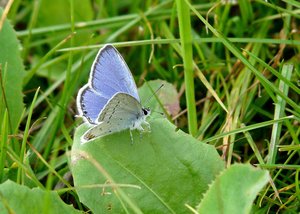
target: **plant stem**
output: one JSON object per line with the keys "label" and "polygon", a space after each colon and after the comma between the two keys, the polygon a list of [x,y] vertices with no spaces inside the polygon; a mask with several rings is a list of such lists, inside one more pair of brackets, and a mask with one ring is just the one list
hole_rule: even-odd
{"label": "plant stem", "polygon": [[197,130],[197,123],[196,106],[195,102],[194,83],[193,61],[192,44],[191,24],[190,15],[190,11],[188,5],[182,0],[178,0],[176,1],[178,13],[179,26],[180,34],[180,39],[182,47],[182,52],[184,68],[185,88],[187,106],[188,122],[189,133],[195,137]]}

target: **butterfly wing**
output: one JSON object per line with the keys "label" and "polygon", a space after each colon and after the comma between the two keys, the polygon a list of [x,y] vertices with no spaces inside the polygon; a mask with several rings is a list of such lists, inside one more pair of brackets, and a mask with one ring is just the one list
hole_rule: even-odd
{"label": "butterfly wing", "polygon": [[123,92],[133,96],[136,100],[140,101],[138,94],[136,85],[133,77],[128,67],[123,58],[117,50],[111,45],[107,45],[101,49],[98,54],[93,64],[90,79],[92,88],[94,88],[98,93],[102,94],[107,97],[111,98],[115,94],[118,92]]}
{"label": "butterfly wing", "polygon": [[100,112],[111,98],[118,92],[123,92],[128,94],[135,98],[138,102],[140,101],[135,83],[131,73],[127,65],[122,57],[118,51],[111,45],[107,45],[100,49],[92,66],[91,70],[88,84],[82,87],[78,93],[77,98],[77,106],[80,116],[83,116],[90,123],[95,124]]}
{"label": "butterfly wing", "polygon": [[88,86],[89,85],[86,85],[80,89],[77,96],[77,106],[80,116],[84,116],[83,118],[87,120],[87,122],[92,123],[90,124],[95,124],[100,112],[108,101],[109,99],[106,98],[100,95],[98,95],[96,91]]}
{"label": "butterfly wing", "polygon": [[143,113],[143,109],[141,105],[135,98],[128,94],[124,93],[117,93],[110,99],[99,115],[98,119],[97,117],[97,122],[99,122],[118,119],[118,120],[127,119],[136,119],[144,115]]}
{"label": "butterfly wing", "polygon": [[86,142],[92,139],[110,134],[124,130],[129,128],[132,129],[137,129],[135,128],[141,129],[140,125],[145,122],[146,116],[143,109],[141,105],[135,98],[128,94],[124,93],[118,93],[110,99],[101,112],[97,120],[98,124],[90,129],[84,134],[82,138],[82,142]]}

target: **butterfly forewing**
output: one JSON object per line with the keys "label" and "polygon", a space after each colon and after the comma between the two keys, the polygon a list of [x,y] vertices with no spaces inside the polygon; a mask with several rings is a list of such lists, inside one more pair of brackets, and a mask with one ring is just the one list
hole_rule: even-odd
{"label": "butterfly forewing", "polygon": [[136,86],[134,80],[130,71],[128,67],[122,57],[116,49],[111,45],[107,45],[100,49],[92,66],[88,83],[79,90],[77,97],[77,107],[80,115],[90,123],[92,124],[96,124],[96,121],[101,111],[107,103],[116,93],[123,92],[129,94],[133,97],[139,102],[139,98]]}
{"label": "butterfly forewing", "polygon": [[89,123],[94,124],[96,123],[96,119],[97,119],[99,115],[99,111],[104,107],[109,99],[102,97],[96,93],[93,89],[88,87],[89,86],[85,86],[79,91],[77,99],[77,103],[79,103],[80,108],[78,108],[81,115],[83,115],[85,119],[87,119]]}
{"label": "butterfly forewing", "polygon": [[127,65],[122,57],[116,49],[111,45],[107,45],[102,49],[100,50],[98,54],[92,67],[91,80],[91,86],[99,93],[111,97],[115,94],[119,92],[123,92],[132,95],[136,100],[140,101],[135,83],[131,73]]}

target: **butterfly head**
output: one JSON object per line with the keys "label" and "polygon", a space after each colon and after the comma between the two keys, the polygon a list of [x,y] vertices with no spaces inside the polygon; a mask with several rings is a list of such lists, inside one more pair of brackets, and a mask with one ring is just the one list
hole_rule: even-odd
{"label": "butterfly head", "polygon": [[151,112],[150,108],[142,108],[143,113],[145,117],[149,116],[151,113]]}

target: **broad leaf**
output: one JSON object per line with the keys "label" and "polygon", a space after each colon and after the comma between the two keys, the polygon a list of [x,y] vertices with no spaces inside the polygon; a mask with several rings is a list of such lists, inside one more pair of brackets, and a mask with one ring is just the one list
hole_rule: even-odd
{"label": "broad leaf", "polygon": [[85,124],[78,127],[75,133],[71,157],[71,167],[74,179],[74,184],[77,189],[80,200],[95,213],[116,213],[133,212],[137,213],[141,211],[145,213],[183,213],[189,211],[185,205],[196,206],[203,193],[208,189],[208,184],[212,182],[216,176],[224,168],[224,164],[214,147],[200,142],[181,131],[176,131],[176,127],[170,123],[164,118],[149,119],[151,127],[151,133],[142,133],[142,135],[137,131],[133,132],[134,143],[131,143],[130,135],[128,130],[97,139],[84,144],[80,144],[80,138],[88,128]]}
{"label": "broad leaf", "polygon": [[[24,107],[23,103],[22,84],[23,78],[25,73],[21,57],[20,58],[19,42],[17,39],[16,34],[13,28],[10,24],[9,21],[5,20],[1,31],[0,32],[0,70],[2,79],[0,79],[0,84],[3,84],[0,87],[0,122],[3,123],[3,117],[6,107],[8,110],[8,120],[10,123],[9,129],[13,129],[9,132],[12,133],[18,128],[18,124],[20,120],[22,112]],[[3,12],[0,7],[0,18]]]}
{"label": "broad leaf", "polygon": [[268,171],[255,168],[249,165],[236,164],[227,169],[221,174],[216,179],[212,184],[202,200],[198,208],[198,213],[225,213],[250,213],[251,208],[254,200],[258,193],[265,186],[269,179]]}
{"label": "broad leaf", "polygon": [[81,213],[73,208],[71,205],[67,205],[61,200],[56,192],[49,191],[45,191],[38,188],[29,189],[28,187],[19,185],[9,180],[0,185],[0,193],[1,197],[0,204],[0,214],[21,213],[28,213],[35,214],[46,213],[50,214],[61,213]]}

